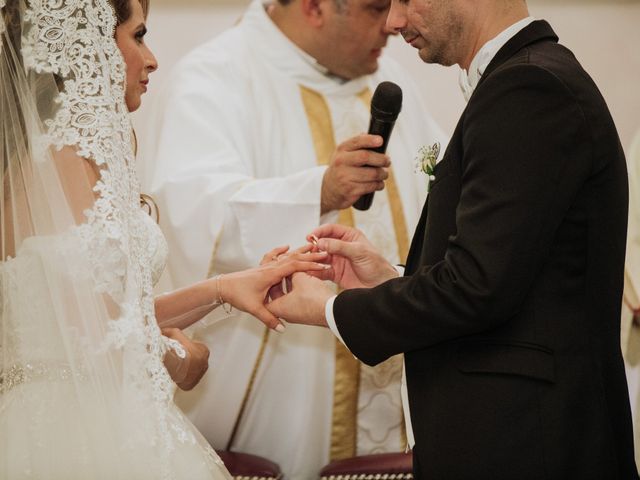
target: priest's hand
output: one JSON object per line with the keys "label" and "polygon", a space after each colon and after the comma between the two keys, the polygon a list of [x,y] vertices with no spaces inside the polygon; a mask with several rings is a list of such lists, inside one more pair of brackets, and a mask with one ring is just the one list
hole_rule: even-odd
{"label": "priest's hand", "polygon": [[321,280],[306,273],[295,273],[292,277],[292,286],[290,291],[286,294],[272,301],[266,305],[267,309],[275,316],[288,322],[308,325],[328,327],[325,315],[325,309],[326,303],[335,293]]}
{"label": "priest's hand", "polygon": [[169,350],[165,356],[164,363],[171,377],[180,389],[189,391],[194,388],[204,375],[208,368],[209,350],[205,344],[191,340],[179,328],[165,328],[161,330],[163,335],[180,343],[186,352],[185,358],[180,358],[173,350]]}
{"label": "priest's hand", "polygon": [[387,168],[391,163],[388,156],[367,149],[379,147],[382,143],[382,137],[375,135],[361,134],[346,141],[337,147],[329,166],[324,174],[321,191],[321,213],[347,208],[354,204],[362,195],[384,189],[384,181],[388,176]]}
{"label": "priest's hand", "polygon": [[369,241],[362,232],[357,229],[334,224],[320,226],[313,231],[307,239],[311,242],[317,238],[317,248],[329,254],[325,262],[333,267],[325,271],[314,272],[313,275],[325,280],[330,280],[339,285],[342,289],[361,288],[369,288],[374,287],[386,281],[399,276],[398,272],[376,249]]}

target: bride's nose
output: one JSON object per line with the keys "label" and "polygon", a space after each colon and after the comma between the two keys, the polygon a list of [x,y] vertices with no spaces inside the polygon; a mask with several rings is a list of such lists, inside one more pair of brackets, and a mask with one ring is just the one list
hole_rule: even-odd
{"label": "bride's nose", "polygon": [[156,58],[149,48],[147,48],[147,51],[145,57],[145,67],[149,73],[156,71],[158,68],[158,63]]}

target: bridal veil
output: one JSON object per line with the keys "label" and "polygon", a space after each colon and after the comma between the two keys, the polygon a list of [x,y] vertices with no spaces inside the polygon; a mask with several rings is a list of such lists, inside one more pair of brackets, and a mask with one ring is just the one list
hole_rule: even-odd
{"label": "bridal veil", "polygon": [[168,345],[154,319],[149,247],[140,217],[139,192],[132,151],[131,126],[124,100],[125,66],[114,39],[115,18],[108,0],[0,0],[2,19],[0,28],[0,161],[2,165],[0,187],[0,478],[69,479],[137,479],[180,478],[181,463],[190,463],[193,474],[210,470],[217,459],[172,404],[173,385],[162,361]]}

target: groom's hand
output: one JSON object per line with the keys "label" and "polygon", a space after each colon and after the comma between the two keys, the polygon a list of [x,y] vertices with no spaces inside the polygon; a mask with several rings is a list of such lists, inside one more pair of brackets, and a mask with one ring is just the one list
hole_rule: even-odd
{"label": "groom's hand", "polygon": [[313,241],[317,238],[317,248],[330,254],[325,262],[333,267],[325,272],[316,272],[312,274],[326,280],[330,280],[339,285],[342,289],[363,288],[370,288],[378,285],[390,279],[398,277],[398,272],[376,249],[368,240],[361,231],[353,228],[333,224],[320,226],[309,235],[308,240]]}
{"label": "groom's hand", "polygon": [[273,287],[281,285],[296,272],[324,271],[331,267],[323,263],[327,256],[326,252],[310,252],[311,247],[307,246],[287,254],[288,247],[280,247],[270,252],[271,261],[263,262],[261,266],[251,269],[225,274],[218,282],[218,293],[215,298],[219,298],[235,307],[256,317],[269,327],[279,332],[284,331],[284,327],[277,318],[270,313],[265,304],[274,292]]}
{"label": "groom's hand", "polygon": [[325,310],[326,302],[336,293],[321,280],[303,272],[293,274],[291,289],[288,293],[266,304],[266,308],[275,316],[289,322],[317,326],[327,326],[325,315]]}

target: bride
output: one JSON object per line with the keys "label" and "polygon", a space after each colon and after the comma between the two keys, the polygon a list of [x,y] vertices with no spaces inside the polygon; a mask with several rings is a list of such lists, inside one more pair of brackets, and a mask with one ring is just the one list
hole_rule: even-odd
{"label": "bride", "polygon": [[77,479],[230,479],[220,459],[172,402],[174,384],[164,363],[166,357],[173,378],[189,386],[195,347],[179,331],[225,303],[249,312],[280,331],[283,327],[263,306],[269,290],[295,271],[322,269],[322,256],[302,249],[285,256],[283,247],[266,255],[282,259],[252,270],[216,277],[154,299],[152,285],[162,272],[167,248],[159,228],[141,208],[132,147],[132,132],[128,112],[137,109],[149,75],[158,66],[144,43],[146,1],[129,0],[0,0],[0,158],[1,166],[0,192],[0,479],[72,480]]}

